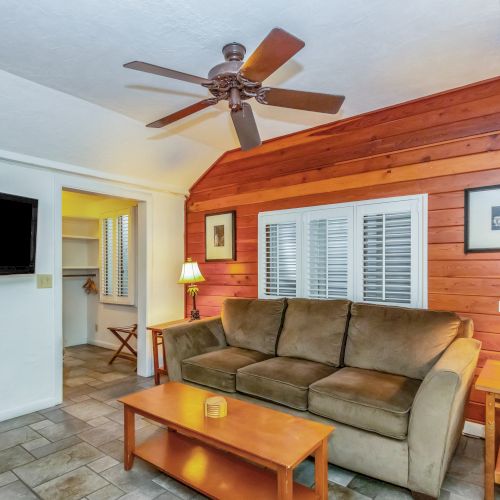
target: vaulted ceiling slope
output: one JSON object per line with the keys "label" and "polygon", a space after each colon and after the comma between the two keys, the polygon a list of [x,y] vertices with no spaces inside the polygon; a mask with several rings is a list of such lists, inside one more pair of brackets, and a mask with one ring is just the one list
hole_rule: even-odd
{"label": "vaulted ceiling slope", "polygon": [[494,76],[500,74],[500,2],[496,0],[469,1],[443,0],[420,0],[408,3],[397,0],[308,0],[264,0],[224,2],[143,0],[139,2],[116,0],[87,0],[77,4],[63,0],[3,0],[0,52],[0,149],[12,151],[136,178],[162,186],[185,191],[221,153],[238,145],[223,103],[159,131],[144,128],[144,124],[206,97],[202,87],[123,69],[123,62],[142,60],[202,76],[223,59],[220,48],[233,40],[244,44],[249,54],[273,27],[280,26],[304,40],[307,46],[266,81],[268,85],[346,95],[346,102],[337,116],[267,107],[251,102],[263,140]]}

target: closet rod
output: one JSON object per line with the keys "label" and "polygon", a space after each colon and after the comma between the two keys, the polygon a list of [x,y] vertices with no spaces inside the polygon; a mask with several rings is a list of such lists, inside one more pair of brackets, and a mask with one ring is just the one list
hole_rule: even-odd
{"label": "closet rod", "polygon": [[62,276],[63,278],[70,277],[96,277],[96,274],[94,273],[92,274],[65,274]]}

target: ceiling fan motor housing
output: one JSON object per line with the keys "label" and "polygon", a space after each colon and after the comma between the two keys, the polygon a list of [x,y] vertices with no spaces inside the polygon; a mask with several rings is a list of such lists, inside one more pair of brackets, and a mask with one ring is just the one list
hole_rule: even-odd
{"label": "ceiling fan motor housing", "polygon": [[213,67],[208,74],[208,78],[212,82],[209,84],[202,84],[207,88],[217,101],[224,100],[228,100],[230,109],[236,111],[241,109],[241,101],[256,97],[257,93],[261,86],[261,82],[254,82],[246,79],[241,75],[240,71],[246,51],[245,47],[241,43],[233,42],[224,46],[222,52],[226,61]]}
{"label": "ceiling fan motor housing", "polygon": [[231,76],[235,77],[239,71],[243,63],[242,61],[226,61],[215,66],[209,71],[208,76],[208,80],[214,80],[219,79],[226,76]]}

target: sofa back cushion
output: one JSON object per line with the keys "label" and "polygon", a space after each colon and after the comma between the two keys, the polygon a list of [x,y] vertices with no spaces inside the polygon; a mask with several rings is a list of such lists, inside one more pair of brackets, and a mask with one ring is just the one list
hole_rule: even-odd
{"label": "sofa back cushion", "polygon": [[384,306],[378,305],[356,303],[351,305],[351,318],[349,324],[345,352],[345,365],[360,368],[376,370],[422,380],[457,335],[461,319],[454,313],[447,312]]}
{"label": "sofa back cushion", "polygon": [[457,338],[472,338],[473,336],[474,329],[474,325],[472,320],[468,318],[461,318],[460,327],[459,325],[458,331]]}
{"label": "sofa back cushion", "polygon": [[221,314],[222,322],[228,346],[254,350],[266,354],[276,355],[277,340],[283,320],[283,316],[286,305],[286,299],[269,300],[249,299],[226,299],[223,304]]}
{"label": "sofa back cushion", "polygon": [[340,366],[341,355],[350,307],[350,301],[344,300],[289,299],[283,327],[279,340],[277,352],[278,356],[285,356],[304,359],[317,362],[336,367]]}

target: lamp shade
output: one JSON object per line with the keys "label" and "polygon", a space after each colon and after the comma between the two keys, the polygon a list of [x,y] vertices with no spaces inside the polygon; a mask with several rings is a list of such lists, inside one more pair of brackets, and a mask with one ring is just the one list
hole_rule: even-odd
{"label": "lamp shade", "polygon": [[178,281],[179,284],[202,282],[206,280],[201,273],[197,262],[193,262],[188,258],[186,262],[183,264],[180,277]]}

